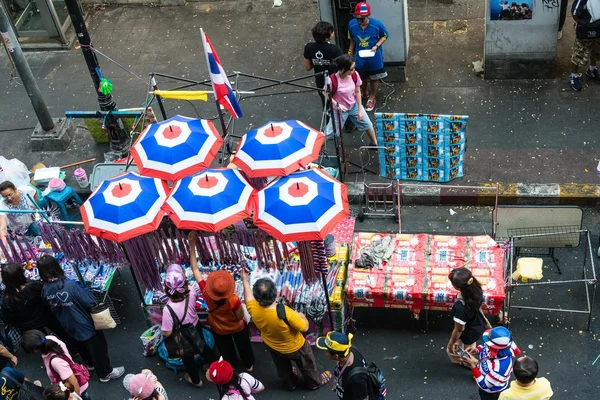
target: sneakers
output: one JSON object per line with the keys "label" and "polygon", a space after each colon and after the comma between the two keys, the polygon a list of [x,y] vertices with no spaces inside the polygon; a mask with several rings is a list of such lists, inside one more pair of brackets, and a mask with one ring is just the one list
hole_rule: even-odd
{"label": "sneakers", "polygon": [[600,82],[600,73],[597,68],[592,69],[588,68],[586,71],[586,76],[589,78]]}
{"label": "sneakers", "polygon": [[370,97],[367,102],[366,105],[365,110],[368,112],[373,111],[373,110],[375,107],[376,102],[375,98]]}
{"label": "sneakers", "polygon": [[115,367],[117,368],[113,368],[112,372],[104,378],[99,378],[100,382],[105,383],[111,381],[109,380],[114,380],[118,379],[123,375],[125,371],[124,367]]}
{"label": "sneakers", "polygon": [[95,367],[93,366],[85,365],[85,366],[88,370],[89,371],[94,371],[95,369]]}
{"label": "sneakers", "polygon": [[558,33],[558,36],[557,37],[559,41],[562,37],[564,35],[562,34],[562,30],[561,29]]}
{"label": "sneakers", "polygon": [[581,74],[577,74],[571,73],[570,78],[570,84],[573,90],[578,91],[582,91]]}

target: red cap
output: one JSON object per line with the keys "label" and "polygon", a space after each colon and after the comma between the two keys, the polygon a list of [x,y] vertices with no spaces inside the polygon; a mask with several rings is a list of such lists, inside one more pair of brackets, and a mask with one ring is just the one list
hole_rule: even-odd
{"label": "red cap", "polygon": [[360,2],[356,4],[354,11],[354,15],[361,16],[368,16],[371,14],[371,10],[370,5],[366,2]]}
{"label": "red cap", "polygon": [[233,369],[231,365],[221,357],[218,361],[212,363],[209,368],[208,373],[210,380],[214,383],[218,385],[223,385],[228,383],[232,379],[233,375]]}

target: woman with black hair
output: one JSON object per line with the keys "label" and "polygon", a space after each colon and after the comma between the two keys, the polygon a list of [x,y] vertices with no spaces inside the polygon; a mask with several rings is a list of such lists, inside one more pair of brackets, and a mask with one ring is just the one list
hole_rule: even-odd
{"label": "woman with black hair", "polygon": [[121,377],[124,373],[124,367],[113,368],[110,362],[106,339],[102,331],[96,331],[93,321],[89,311],[97,304],[93,296],[76,282],[65,279],[64,273],[56,259],[51,256],[44,256],[39,259],[37,264],[40,277],[43,282],[42,299],[49,307],[67,333],[79,344],[80,353],[88,369],[96,371],[100,381],[104,383]]}
{"label": "woman with black hair", "polygon": [[30,330],[38,330],[46,333],[46,328],[50,330],[66,343],[71,352],[78,353],[79,351],[77,344],[66,332],[55,317],[50,311],[49,306],[42,301],[42,294],[43,282],[39,281],[29,280],[25,277],[24,270],[21,265],[14,263],[7,263],[1,267],[1,277],[6,289],[2,305],[2,319],[6,324],[16,328],[21,333]]}
{"label": "woman with black hair", "polygon": [[475,353],[476,343],[481,337],[485,329],[485,322],[481,308],[483,300],[483,292],[480,284],[467,267],[453,269],[449,275],[449,279],[455,289],[460,291],[456,301],[453,306],[451,313],[454,321],[454,328],[447,346],[447,354],[452,362],[459,365],[463,365],[461,354],[462,352]]}
{"label": "woman with black hair", "polygon": [[48,376],[52,384],[62,384],[71,390],[85,400],[90,400],[87,390],[89,385],[89,373],[84,369],[85,367],[74,363],[64,343],[57,338],[50,335],[46,336],[43,332],[36,330],[31,330],[24,333],[22,339],[23,346],[26,351],[41,354],[42,359]]}
{"label": "woman with black hair", "polygon": [[255,400],[252,394],[260,392],[264,390],[263,384],[248,373],[236,374],[229,363],[221,359],[212,363],[206,373],[206,378],[217,385],[220,400]]}

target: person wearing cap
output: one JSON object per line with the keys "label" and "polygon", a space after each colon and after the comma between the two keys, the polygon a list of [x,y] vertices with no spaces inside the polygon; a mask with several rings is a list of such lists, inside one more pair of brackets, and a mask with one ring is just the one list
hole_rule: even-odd
{"label": "person wearing cap", "polygon": [[[390,37],[383,23],[375,18],[371,18],[371,6],[366,2],[360,2],[355,5],[354,14],[355,18],[350,21],[348,27],[348,37],[350,41],[348,53],[356,55],[356,71],[360,73],[363,83],[362,91],[368,98],[365,108],[368,113],[375,108],[377,90],[378,90],[381,79],[387,77],[387,73],[384,69],[384,60],[382,46],[385,41]],[[370,51],[369,57],[361,53],[361,50]],[[370,90],[367,90],[367,81],[369,82]]]}
{"label": "person wearing cap", "polygon": [[512,381],[509,388],[504,391],[500,394],[499,400],[548,400],[554,395],[550,383],[545,377],[537,378],[539,367],[537,362],[533,359],[527,356],[522,356],[515,359],[513,372],[517,381]]}
{"label": "person wearing cap", "polygon": [[363,368],[366,363],[363,357],[357,350],[352,347],[351,342],[353,335],[334,331],[331,331],[324,337],[317,338],[316,345],[319,349],[325,350],[326,358],[338,362],[334,371],[334,391],[340,400],[368,400],[369,396],[369,386],[368,375],[363,373],[353,374],[350,380],[347,379],[352,369],[358,366]]}
{"label": "person wearing cap", "polygon": [[[162,322],[161,327],[162,333],[165,338],[171,336],[174,326],[173,317],[166,307],[168,305],[173,311],[175,315],[180,321],[181,325],[190,324],[194,325],[199,332],[201,337],[203,337],[203,329],[198,317],[195,307],[198,294],[195,289],[190,290],[184,270],[179,264],[173,264],[168,267],[165,277],[164,284],[164,289],[168,299],[162,315]],[[203,385],[195,359],[193,355],[189,356],[185,356],[181,358],[186,372],[185,381],[190,384],[198,388],[202,387]],[[209,364],[218,358],[214,351],[205,343],[201,355],[205,363]]]}
{"label": "person wearing cap", "polygon": [[486,330],[482,336],[484,344],[476,347],[479,354],[479,360],[474,356],[462,356],[463,360],[463,364],[471,368],[475,380],[479,388],[480,400],[495,400],[499,398],[501,392],[507,388],[513,368],[512,359],[522,353],[512,339],[510,331],[504,327],[500,326],[492,329]]}
{"label": "person wearing cap", "polygon": [[456,364],[462,365],[462,358],[458,353],[462,350],[473,354],[476,347],[476,343],[481,337],[485,329],[484,327],[485,321],[480,310],[483,302],[483,291],[481,285],[468,268],[454,268],[450,273],[448,277],[453,287],[460,292],[452,308],[451,313],[454,324],[454,328],[446,348],[447,354],[451,361]]}
{"label": "person wearing cap", "polygon": [[206,378],[217,385],[220,400],[255,400],[252,394],[260,392],[264,390],[264,385],[258,380],[248,373],[244,373],[236,374],[231,364],[221,358],[217,361],[212,363],[206,373]]}
{"label": "person wearing cap", "polygon": [[261,333],[261,337],[275,364],[278,376],[283,382],[287,390],[295,390],[299,379],[293,369],[292,362],[296,364],[305,381],[306,386],[311,390],[315,390],[328,383],[332,376],[329,370],[319,374],[311,347],[302,334],[308,331],[309,324],[304,314],[297,312],[290,307],[284,306],[285,314],[285,320],[279,318],[276,303],[277,292],[274,282],[269,279],[262,278],[257,280],[251,289],[248,277],[248,272],[244,269],[242,273],[242,279],[244,290],[244,298],[247,309],[254,323]]}
{"label": "person wearing cap", "polygon": [[162,384],[158,380],[151,370],[147,369],[143,369],[140,374],[127,374],[123,380],[123,385],[130,395],[130,400],[168,400],[167,394]]}
{"label": "person wearing cap", "polygon": [[[210,273],[205,281],[198,268],[196,252],[191,250],[190,262],[192,270],[202,292],[208,309],[208,323],[212,330],[216,345],[222,357],[236,369],[238,362],[236,348],[244,367],[248,372],[252,371],[255,359],[251,344],[249,328],[244,320],[244,312],[241,301],[235,293],[235,282],[231,273],[224,270],[214,271]],[[195,249],[197,236],[195,232],[191,232],[188,237],[190,249]]]}

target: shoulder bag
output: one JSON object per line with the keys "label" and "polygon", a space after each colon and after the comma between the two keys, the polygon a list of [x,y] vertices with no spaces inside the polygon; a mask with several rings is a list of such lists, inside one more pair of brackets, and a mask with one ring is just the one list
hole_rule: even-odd
{"label": "shoulder bag", "polygon": [[21,400],[44,400],[44,388],[36,385],[29,381],[25,381],[21,384],[9,373],[2,371],[0,375],[5,377],[13,383],[18,391],[16,399]]}

